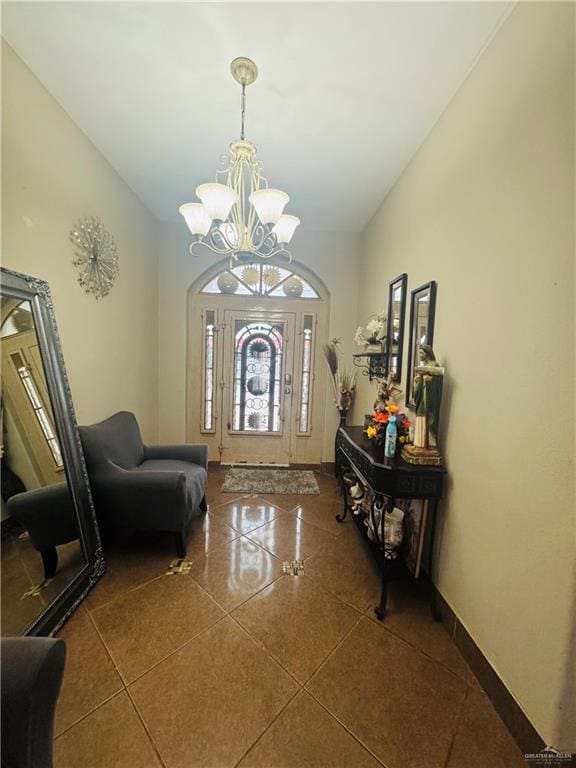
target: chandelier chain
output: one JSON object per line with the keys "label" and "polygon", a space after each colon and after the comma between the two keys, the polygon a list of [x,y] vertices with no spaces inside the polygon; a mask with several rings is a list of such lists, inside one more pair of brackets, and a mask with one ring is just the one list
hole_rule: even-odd
{"label": "chandelier chain", "polygon": [[245,94],[246,86],[244,82],[242,82],[242,86],[241,109],[241,137],[240,135],[241,140],[245,140],[245,118],[246,98]]}

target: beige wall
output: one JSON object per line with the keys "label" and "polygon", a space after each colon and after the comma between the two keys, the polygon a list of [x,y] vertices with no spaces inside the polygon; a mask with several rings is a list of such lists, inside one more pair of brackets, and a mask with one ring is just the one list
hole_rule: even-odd
{"label": "beige wall", "polygon": [[[122,408],[136,412],[145,439],[154,440],[157,432],[157,310],[155,221],[145,207],[8,45],[2,44],[2,129],[3,133],[2,238],[2,265],[49,281],[78,422],[92,423]],[[97,301],[79,287],[68,235],[77,219],[91,215],[100,216],[115,238],[120,259],[120,275],[110,295]]]}
{"label": "beige wall", "polygon": [[[439,282],[434,350],[447,369],[443,446],[449,474],[447,497],[441,508],[442,525],[437,580],[439,588],[547,743],[576,750],[575,674],[574,617],[575,496],[574,490],[574,6],[570,4],[518,4],[364,233],[361,292],[365,305],[358,318],[385,305],[381,285],[405,270],[409,275],[409,291],[433,278]],[[358,412],[373,396],[364,389]]]}
{"label": "beige wall", "polygon": [[[194,258],[188,254],[190,239],[183,219],[181,224],[162,224],[159,250],[158,275],[160,312],[159,317],[159,413],[160,439],[168,441],[184,440],[186,431],[185,419],[186,381],[186,305],[188,288],[201,274],[213,264],[215,257],[210,255]],[[295,237],[292,250],[295,261],[301,262],[321,279],[330,293],[330,337],[342,336],[344,352],[349,356],[353,350],[352,336],[357,310],[358,263],[359,243],[357,235],[316,232],[298,232]],[[338,421],[337,411],[327,390],[325,409],[324,460],[332,460],[334,437]]]}

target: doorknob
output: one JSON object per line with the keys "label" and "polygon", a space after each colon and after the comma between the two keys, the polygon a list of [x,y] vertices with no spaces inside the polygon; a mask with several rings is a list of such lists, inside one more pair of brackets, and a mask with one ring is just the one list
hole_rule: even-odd
{"label": "doorknob", "polygon": [[289,386],[285,386],[284,393],[287,395],[291,394],[291,387]]}

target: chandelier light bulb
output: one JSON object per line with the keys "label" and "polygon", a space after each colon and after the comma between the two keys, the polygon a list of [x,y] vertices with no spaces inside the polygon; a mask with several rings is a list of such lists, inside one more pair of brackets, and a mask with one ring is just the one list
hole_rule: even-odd
{"label": "chandelier light bulb", "polygon": [[193,235],[204,236],[209,232],[212,222],[212,220],[207,213],[203,204],[199,203],[188,203],[180,206],[179,211],[183,216],[190,231]]}
{"label": "chandelier light bulb", "polygon": [[235,190],[226,185],[218,183],[206,183],[199,186],[196,190],[196,194],[202,202],[209,217],[214,220],[223,221],[227,218],[233,205],[238,202],[238,196]]}
{"label": "chandelier light bulb", "polygon": [[277,238],[278,243],[283,244],[287,244],[290,242],[297,227],[300,223],[300,219],[294,215],[282,214],[272,229]]}
{"label": "chandelier light bulb", "polygon": [[286,205],[290,199],[287,193],[280,190],[268,188],[265,188],[254,191],[249,197],[249,201],[255,209],[262,224],[275,224],[280,218]]}

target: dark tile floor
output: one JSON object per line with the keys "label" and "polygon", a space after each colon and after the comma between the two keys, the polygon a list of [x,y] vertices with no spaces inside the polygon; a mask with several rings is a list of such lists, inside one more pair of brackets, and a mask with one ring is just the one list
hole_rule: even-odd
{"label": "dark tile floor", "polygon": [[[60,633],[68,645],[67,666],[56,717],[55,768],[321,768],[515,768],[524,765],[521,755],[443,627],[433,622],[427,604],[409,584],[395,585],[386,622],[376,622],[372,610],[379,592],[379,577],[352,523],[334,524],[334,516],[341,504],[333,478],[319,474],[320,496],[242,496],[220,493],[223,471],[210,471],[209,514],[195,521],[189,536],[190,571],[176,575],[165,574],[173,556],[171,538],[151,537],[118,544],[108,555],[108,572]],[[303,575],[282,575],[282,560],[305,560]]]}

